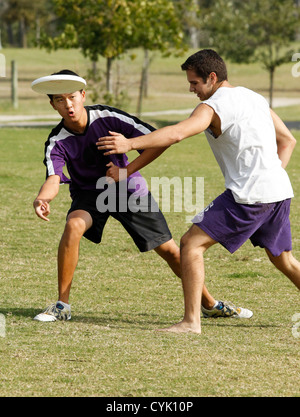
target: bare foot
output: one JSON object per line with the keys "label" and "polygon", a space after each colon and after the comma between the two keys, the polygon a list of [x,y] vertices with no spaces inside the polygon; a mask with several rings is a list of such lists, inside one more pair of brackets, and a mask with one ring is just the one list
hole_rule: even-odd
{"label": "bare foot", "polygon": [[159,329],[156,330],[158,331],[164,332],[181,333],[192,333],[201,334],[201,328],[200,324],[193,324],[182,321],[178,323],[171,326],[167,328]]}

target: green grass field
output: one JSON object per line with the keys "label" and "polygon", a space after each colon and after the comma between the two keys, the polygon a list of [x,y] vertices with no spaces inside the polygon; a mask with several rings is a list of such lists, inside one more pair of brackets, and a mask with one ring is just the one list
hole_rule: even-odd
{"label": "green grass field", "polygon": [[[63,186],[58,197],[52,204],[51,222],[45,223],[36,217],[31,204],[44,180],[43,147],[47,129],[2,129],[0,141],[1,208],[0,213],[1,241],[0,284],[1,298],[0,313],[6,318],[5,337],[0,337],[1,366],[0,371],[0,396],[116,396],[123,397],[282,396],[299,396],[299,339],[292,335],[292,316],[299,311],[299,294],[292,284],[269,264],[263,250],[253,248],[247,242],[235,255],[230,255],[221,247],[214,246],[206,254],[207,286],[215,296],[246,306],[254,311],[252,320],[202,320],[203,335],[178,335],[155,332],[155,329],[171,324],[181,319],[183,310],[182,292],[180,282],[154,252],[140,254],[127,234],[116,221],[111,220],[106,227],[102,245],[97,246],[83,239],[81,246],[81,256],[74,280],[71,297],[73,319],[66,323],[39,323],[32,320],[34,315],[56,299],[57,290],[56,273],[56,253],[69,203],[68,189]],[[205,138],[201,135],[173,147],[143,171],[147,181],[152,176],[203,176],[205,180],[205,204],[223,189],[223,180],[208,148]],[[299,225],[300,187],[298,162],[300,156],[298,147],[288,169],[294,186],[296,196],[293,201],[291,217],[294,239],[294,254],[300,259]],[[184,222],[184,213],[165,213],[176,242],[189,226]]]}
{"label": "green grass field", "polygon": [[[154,330],[181,320],[183,312],[183,299],[180,281],[154,252],[140,254],[128,235],[116,221],[109,220],[100,246],[82,239],[79,262],[71,291],[72,321],[65,323],[37,323],[31,318],[57,298],[56,254],[70,202],[68,188],[62,185],[59,196],[51,203],[51,220],[48,224],[35,216],[31,204],[44,180],[43,151],[49,129],[24,129],[2,128],[0,132],[0,183],[1,187],[0,216],[1,237],[0,242],[0,319],[5,320],[5,337],[0,336],[0,397],[58,396],[143,397],[291,397],[299,396],[299,339],[292,334],[293,314],[300,313],[299,291],[269,263],[263,250],[254,247],[248,242],[233,256],[217,244],[206,253],[206,285],[216,298],[225,299],[252,309],[254,313],[252,320],[202,320],[202,335],[178,335],[161,333]],[[19,110],[13,110],[10,103],[8,79],[0,79],[0,115],[18,114],[39,115],[52,113],[47,100],[30,92],[30,83],[35,78],[65,67],[70,67],[84,76],[88,64],[78,51],[59,51],[50,55],[42,50],[1,50],[7,57],[8,70],[11,58],[19,62],[20,86]],[[150,185],[151,177],[205,177],[204,204],[208,203],[224,189],[224,181],[204,137],[200,135],[173,147],[142,172]],[[149,98],[144,102],[143,111],[193,108],[198,102],[189,94],[185,76],[179,71],[183,58],[162,59],[157,57],[151,66]],[[300,260],[300,183],[299,168],[300,148],[296,148],[288,169],[295,192],[291,212],[294,254]],[[245,85],[267,95],[267,75],[257,66],[236,66],[230,64],[231,82],[236,85]],[[291,65],[287,64],[277,72],[275,96],[292,97],[299,95],[299,80],[291,77]],[[125,110],[134,112],[141,58],[133,62],[126,58],[122,73],[130,86],[131,100]],[[185,220],[186,213],[171,212],[165,214],[176,243],[189,227]],[[285,120],[299,120],[300,106],[277,109]],[[146,119],[158,126],[178,120],[178,116],[164,116]],[[300,142],[300,132],[295,136]]]}

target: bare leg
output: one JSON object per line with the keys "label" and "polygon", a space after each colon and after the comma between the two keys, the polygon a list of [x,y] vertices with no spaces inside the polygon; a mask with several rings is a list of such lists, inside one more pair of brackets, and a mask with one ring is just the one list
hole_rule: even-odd
{"label": "bare leg", "polygon": [[291,251],[286,252],[282,252],[282,254],[276,257],[274,257],[266,248],[266,252],[270,260],[275,266],[278,270],[279,270],[290,279],[299,290],[300,290],[300,263],[293,256]]}
{"label": "bare leg", "polygon": [[200,313],[201,307],[201,302],[204,285],[204,262],[203,255],[206,250],[216,242],[197,226],[193,225],[187,233],[181,238],[181,273],[184,296],[185,310],[184,317],[182,321],[168,328],[162,330],[177,333],[187,333],[185,332],[201,333]]}
{"label": "bare leg", "polygon": [[[168,264],[177,277],[181,278],[180,254],[180,250],[179,248],[173,239],[172,239],[167,242],[154,249],[158,255],[160,255]],[[202,294],[202,304],[204,308],[209,309],[213,308],[216,302],[214,298],[209,292],[204,284]]]}
{"label": "bare leg", "polygon": [[73,276],[78,262],[80,241],[83,235],[92,225],[92,219],[89,213],[82,210],[78,210],[71,213],[68,217],[64,232],[61,239],[58,251],[58,280],[59,300],[66,303],[69,303],[69,297]]}

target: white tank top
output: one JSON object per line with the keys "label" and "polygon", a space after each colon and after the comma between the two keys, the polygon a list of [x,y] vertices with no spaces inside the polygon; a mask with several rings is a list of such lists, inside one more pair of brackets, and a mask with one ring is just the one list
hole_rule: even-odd
{"label": "white tank top", "polygon": [[213,108],[220,119],[222,134],[216,138],[209,129],[205,131],[206,136],[217,161],[225,178],[225,187],[231,190],[236,202],[243,204],[270,203],[293,197],[293,190],[288,175],[282,167],[277,153],[276,134],[268,103],[262,96],[244,87],[220,87],[209,99],[202,102]]}

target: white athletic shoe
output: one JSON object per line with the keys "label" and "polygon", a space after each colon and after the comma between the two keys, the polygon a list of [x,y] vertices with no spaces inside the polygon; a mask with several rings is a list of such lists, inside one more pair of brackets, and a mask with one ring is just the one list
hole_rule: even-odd
{"label": "white athletic shoe", "polygon": [[34,319],[35,320],[43,322],[52,322],[60,320],[61,321],[66,321],[71,319],[71,309],[66,307],[62,304],[60,302],[56,302],[47,307],[44,311],[35,316]]}
{"label": "white athletic shoe", "polygon": [[248,319],[252,317],[253,316],[253,312],[252,311],[245,308],[240,307],[236,307],[236,306],[229,302],[224,301],[219,301],[217,307],[211,310],[207,310],[202,306],[201,310],[202,308],[203,317],[206,318],[216,318],[220,317],[229,318],[229,317],[236,318],[244,318]]}

